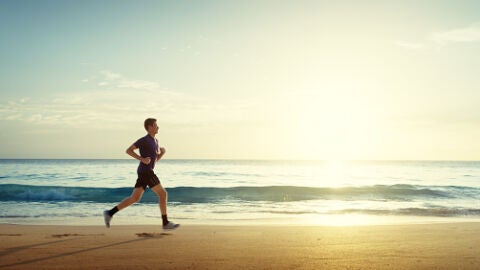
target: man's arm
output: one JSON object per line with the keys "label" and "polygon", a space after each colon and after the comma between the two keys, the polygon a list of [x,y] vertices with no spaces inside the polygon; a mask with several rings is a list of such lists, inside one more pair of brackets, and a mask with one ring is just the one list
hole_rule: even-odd
{"label": "man's arm", "polygon": [[157,161],[161,159],[162,157],[166,152],[165,148],[164,147],[160,147],[159,149],[159,153],[157,153]]}
{"label": "man's arm", "polygon": [[147,165],[149,164],[151,160],[150,157],[143,158],[134,152],[135,148],[136,149],[138,148],[134,145],[136,144],[132,144],[128,149],[127,147],[126,153],[132,157],[138,160]]}

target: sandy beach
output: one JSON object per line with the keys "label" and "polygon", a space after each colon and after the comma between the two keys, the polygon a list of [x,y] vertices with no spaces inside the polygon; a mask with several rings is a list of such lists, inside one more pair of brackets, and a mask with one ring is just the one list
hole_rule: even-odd
{"label": "sandy beach", "polygon": [[165,233],[157,226],[114,226],[109,229],[99,226],[53,226],[1,225],[0,242],[0,268],[5,269],[480,269],[480,254],[477,249],[480,244],[480,223],[452,223],[446,224],[397,225],[344,227],[284,226],[212,226],[187,225],[174,232]]}

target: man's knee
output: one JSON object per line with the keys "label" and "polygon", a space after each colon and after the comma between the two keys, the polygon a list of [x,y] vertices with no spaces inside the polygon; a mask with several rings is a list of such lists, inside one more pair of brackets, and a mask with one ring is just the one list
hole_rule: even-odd
{"label": "man's knee", "polygon": [[133,203],[134,203],[138,202],[141,198],[143,196],[139,195],[132,195],[130,198]]}
{"label": "man's knee", "polygon": [[160,187],[156,189],[157,193],[158,196],[162,198],[163,197],[167,198],[166,197],[168,196],[168,192],[162,187]]}
{"label": "man's knee", "polygon": [[160,193],[163,197],[167,197],[168,195],[168,193],[163,187],[160,192]]}

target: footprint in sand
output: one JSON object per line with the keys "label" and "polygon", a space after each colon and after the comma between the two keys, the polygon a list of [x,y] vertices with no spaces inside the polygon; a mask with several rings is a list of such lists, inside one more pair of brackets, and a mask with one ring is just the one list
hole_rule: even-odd
{"label": "footprint in sand", "polygon": [[150,238],[159,238],[166,235],[171,235],[168,233],[136,233],[137,237]]}
{"label": "footprint in sand", "polygon": [[104,236],[104,234],[54,234],[52,235],[51,236],[51,237],[58,238],[74,236]]}

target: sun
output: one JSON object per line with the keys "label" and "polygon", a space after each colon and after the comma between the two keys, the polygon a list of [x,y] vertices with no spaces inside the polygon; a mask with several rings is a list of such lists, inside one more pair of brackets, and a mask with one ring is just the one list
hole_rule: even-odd
{"label": "sun", "polygon": [[375,102],[369,98],[343,90],[326,93],[311,91],[298,96],[292,97],[286,110],[282,115],[285,124],[281,132],[288,134],[288,143],[293,146],[293,153],[300,159],[335,160],[367,159],[377,152],[381,141],[383,124],[381,120],[381,114],[372,103]]}

